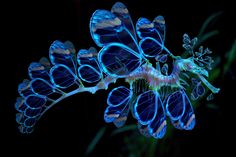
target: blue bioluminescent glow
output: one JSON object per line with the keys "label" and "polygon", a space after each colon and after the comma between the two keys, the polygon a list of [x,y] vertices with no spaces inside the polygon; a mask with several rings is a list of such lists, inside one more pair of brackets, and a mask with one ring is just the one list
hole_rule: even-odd
{"label": "blue bioluminescent glow", "polygon": [[[216,88],[207,81],[208,71],[212,69],[213,60],[210,56],[211,52],[208,48],[204,50],[202,46],[196,51],[197,38],[192,39],[186,34],[183,35],[183,47],[187,57],[176,56],[168,50],[165,44],[165,40],[166,30],[164,16],[158,16],[152,21],[145,18],[140,18],[134,26],[130,16],[128,10],[124,4],[118,2],[113,5],[111,11],[105,10],[96,10],[93,14],[90,20],[90,31],[92,38],[98,47],[102,47],[99,52],[93,47],[86,49],[80,49],[77,54],[75,49],[72,43],[68,41],[65,42],[55,41],[51,44],[49,51],[49,57],[50,61],[44,57],[37,62],[30,63],[28,70],[30,80],[25,79],[18,87],[19,96],[16,101],[15,107],[18,112],[15,116],[21,133],[31,133],[36,123],[44,113],[58,102],[72,95],[82,92],[89,92],[94,94],[101,89],[108,89],[109,84],[115,83],[117,79],[124,79],[127,85],[119,86],[111,90],[107,99],[107,106],[104,113],[104,120],[108,123],[114,123],[115,126],[122,127],[126,121],[129,113],[137,120],[139,132],[148,137],[161,138],[165,135],[167,126],[167,116],[175,128],[180,129],[189,130],[193,129],[196,121],[194,111],[189,98],[196,100],[204,95],[206,86],[213,93],[218,93],[220,88]],[[171,66],[166,62],[170,59],[173,61]],[[191,93],[185,89],[190,86]],[[212,94],[207,99],[213,99]]]}

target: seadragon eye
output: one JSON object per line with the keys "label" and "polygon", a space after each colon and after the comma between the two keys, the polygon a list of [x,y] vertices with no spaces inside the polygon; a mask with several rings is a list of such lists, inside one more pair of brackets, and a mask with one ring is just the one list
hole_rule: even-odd
{"label": "seadragon eye", "polygon": [[[89,92],[94,94],[99,90],[108,89],[109,84],[115,83],[117,79],[123,79],[128,84],[118,86],[110,91],[107,98],[107,105],[104,112],[104,120],[108,123],[112,123],[117,127],[125,126],[129,113],[137,120],[137,128],[144,136],[159,139],[163,138],[166,133],[167,127],[167,117],[174,127],[181,130],[191,130],[195,127],[196,120],[193,108],[189,96],[194,100],[203,96],[205,92],[205,88],[209,88],[214,93],[218,93],[220,89],[216,88],[207,81],[208,72],[211,68],[213,61],[209,55],[211,51],[202,47],[195,51],[197,38],[192,39],[186,34],[183,35],[183,46],[186,51],[191,57],[187,58],[182,58],[171,53],[165,45],[166,26],[164,17],[160,15],[155,18],[152,22],[146,18],[139,18],[134,27],[129,11],[123,3],[117,2],[112,6],[111,10],[96,10],[93,14],[90,20],[90,34],[96,45],[101,48],[98,52],[93,46],[87,49],[80,49],[77,54],[73,45],[70,41],[62,42],[57,40],[52,43],[49,49],[49,60],[44,57],[37,62],[32,62],[29,66],[28,70],[29,78],[22,81],[18,87],[18,92],[20,96],[16,100],[15,106],[16,112],[16,121],[19,125],[19,131],[22,133],[32,133],[37,122],[49,109],[60,101],[72,95],[82,92]],[[172,73],[167,63],[167,57],[173,58]],[[209,95],[206,99],[211,100],[214,95]],[[151,64],[154,59],[156,63],[156,68]],[[189,73],[191,73],[195,77],[189,77]],[[186,86],[192,89],[187,91]],[[192,84],[188,85],[191,78]]]}

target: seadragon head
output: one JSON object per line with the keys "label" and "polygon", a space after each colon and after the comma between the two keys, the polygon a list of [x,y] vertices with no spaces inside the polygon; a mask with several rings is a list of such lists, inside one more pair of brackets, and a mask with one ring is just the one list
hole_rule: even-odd
{"label": "seadragon head", "polygon": [[198,39],[196,37],[191,40],[189,36],[186,34],[184,34],[183,37],[183,47],[186,51],[185,50],[185,55],[190,55],[190,57],[185,59],[180,57],[181,58],[176,59],[175,63],[176,63],[177,68],[181,71],[187,71],[197,76],[205,86],[209,88],[212,92],[213,93],[218,93],[220,89],[213,86],[204,78],[209,76],[208,70],[209,72],[212,68],[212,63],[214,63],[214,61],[210,56],[210,55],[212,52],[207,47],[204,51],[203,46],[200,46],[198,50],[196,52],[195,49],[196,48],[198,43],[197,44]]}
{"label": "seadragon head", "polygon": [[207,77],[209,76],[208,72],[205,68],[201,67],[195,63],[194,64],[194,60],[192,58],[189,58],[185,59],[180,59],[175,62],[177,66],[180,70],[187,71],[188,71],[194,74],[203,76]]}

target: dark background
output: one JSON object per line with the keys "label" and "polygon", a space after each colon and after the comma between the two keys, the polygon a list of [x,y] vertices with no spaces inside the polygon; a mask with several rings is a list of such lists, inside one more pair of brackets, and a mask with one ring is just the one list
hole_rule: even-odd
{"label": "dark background", "polygon": [[[16,152],[20,155],[35,154],[46,154],[50,152],[54,154],[67,153],[67,156],[83,156],[86,149],[98,130],[104,126],[108,127],[106,134],[91,156],[110,156],[116,153],[122,153],[120,149],[123,144],[122,137],[127,135],[125,133],[117,137],[110,137],[109,134],[116,128],[111,124],[105,124],[103,117],[103,113],[106,106],[106,100],[108,92],[113,86],[110,87],[108,91],[100,91],[94,95],[86,93],[82,93],[64,100],[48,111],[37,124],[34,133],[30,135],[23,135],[18,132],[15,117],[14,103],[17,96],[17,86],[23,79],[28,77],[27,72],[28,65],[33,61],[37,61],[44,56],[48,57],[48,49],[51,43],[55,40],[69,40],[73,42],[77,50],[92,46],[96,46],[90,35],[89,28],[89,20],[93,12],[97,9],[110,9],[116,1],[112,0],[86,0],[82,1],[76,0],[67,0],[61,1],[49,0],[47,1],[10,1],[1,6],[2,23],[2,37],[4,40],[2,47],[1,58],[1,93],[0,97],[1,103],[1,126],[0,153],[4,150],[11,149],[7,153]],[[221,32],[218,36],[211,39],[204,44],[211,48],[215,55],[221,56],[222,62],[219,66],[223,68],[225,52],[229,50],[235,38],[235,27],[234,23],[236,18],[235,13],[236,7],[232,0],[228,1],[198,0],[200,1],[163,1],[137,0],[135,1],[122,1],[128,8],[134,23],[140,17],[145,17],[152,19],[161,13],[165,18],[167,27],[166,46],[175,54],[179,54],[182,50],[182,34],[187,33],[192,37],[198,34],[199,29],[208,16],[219,11],[223,11],[221,18],[212,26],[208,29],[218,28]],[[224,154],[232,151],[234,134],[235,117],[233,108],[235,104],[235,62],[230,73],[215,80],[214,85],[221,88],[220,94],[216,95],[215,103],[219,106],[219,111],[212,110],[208,109],[202,105],[196,110],[197,120],[196,128],[192,132],[176,131],[176,139],[179,144],[180,152],[180,156],[196,156]],[[130,124],[134,122],[131,117],[128,122]],[[166,156],[172,156],[170,151]]]}

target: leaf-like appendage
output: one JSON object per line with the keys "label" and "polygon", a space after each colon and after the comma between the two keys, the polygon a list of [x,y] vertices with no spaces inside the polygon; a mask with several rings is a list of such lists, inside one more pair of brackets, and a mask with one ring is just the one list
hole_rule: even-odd
{"label": "leaf-like appendage", "polygon": [[30,95],[26,97],[25,100],[26,105],[30,107],[31,108],[36,109],[41,108],[45,105],[46,101],[46,97],[44,96],[34,95]]}
{"label": "leaf-like appendage", "polygon": [[129,111],[129,103],[131,99],[132,95],[132,92],[127,88],[123,86],[122,86],[115,88],[109,93],[107,101],[108,106],[105,111],[104,116],[105,121],[108,123],[112,122],[118,127],[120,127],[124,125],[127,119],[127,118]]}
{"label": "leaf-like appendage", "polygon": [[[184,90],[181,90],[177,91],[171,95],[170,96],[167,101],[167,107],[166,105],[167,115],[170,117],[171,121],[175,128],[180,129],[191,130],[194,128],[195,124],[195,115],[193,110],[192,105],[189,99]],[[171,106],[174,104],[176,104],[176,106]],[[172,107],[174,108],[169,108]]]}
{"label": "leaf-like appendage", "polygon": [[119,18],[123,23],[125,27],[129,30],[133,37],[137,40],[136,33],[134,29],[133,23],[128,10],[126,6],[124,4],[120,2],[116,2],[112,7],[111,12]]}
{"label": "leaf-like appendage", "polygon": [[84,64],[86,65],[81,65],[78,70],[78,74],[82,80],[89,83],[93,83],[99,81],[101,78],[101,73],[96,69],[89,65]]}
{"label": "leaf-like appendage", "polygon": [[112,107],[118,106],[124,103],[126,100],[131,98],[132,94],[132,92],[130,91],[131,90],[123,86],[118,86],[120,87],[115,88],[111,91],[110,92],[108,96],[107,103],[110,106],[114,106]]}
{"label": "leaf-like appendage", "polygon": [[195,116],[192,105],[188,97],[184,91],[183,95],[185,104],[185,110],[183,115],[180,119],[179,122],[181,127],[186,130],[192,130],[194,128],[196,121]]}
{"label": "leaf-like appendage", "polygon": [[98,54],[97,50],[93,47],[90,47],[88,50],[84,49],[79,50],[78,54],[77,55],[77,61],[79,65],[83,65],[85,64],[90,65],[97,69],[100,67],[98,67],[97,58]]}
{"label": "leaf-like appendage", "polygon": [[75,72],[76,58],[73,48],[72,48],[70,44],[69,46],[67,42],[65,46],[65,44],[57,40],[51,44],[49,51],[49,56],[51,61],[53,65],[61,64],[65,65],[74,72]]}
{"label": "leaf-like appendage", "polygon": [[164,44],[166,32],[165,20],[163,16],[160,15],[158,16],[153,20],[154,26],[158,32],[159,37],[160,36],[162,44]]}
{"label": "leaf-like appendage", "polygon": [[20,97],[18,97],[15,104],[15,109],[20,112],[24,112],[27,107],[27,104],[26,106],[24,98]]}
{"label": "leaf-like appendage", "polygon": [[157,16],[152,22],[145,18],[141,18],[137,21],[136,26],[136,30],[138,35],[140,39],[142,39],[139,43],[139,45],[142,49],[145,57],[155,57],[162,52],[164,46],[165,34],[165,21],[163,17],[161,16]]}
{"label": "leaf-like appendage", "polygon": [[18,93],[23,97],[26,97],[31,94],[33,94],[33,93],[30,87],[30,81],[26,79],[24,80],[23,81],[20,85],[19,83],[18,89]]}
{"label": "leaf-like appendage", "polygon": [[123,31],[124,28],[122,24],[122,21],[109,11],[105,10],[96,10],[93,14],[90,21],[90,32],[93,39],[97,45],[101,47],[108,43],[120,41],[119,40],[117,36],[117,33]]}
{"label": "leaf-like appendage", "polygon": [[99,62],[101,65],[102,71],[111,76],[118,77],[125,77],[130,74],[138,68],[141,64],[141,56],[134,51],[128,47],[122,44],[117,43],[113,43],[104,47],[101,50],[99,54]]}
{"label": "leaf-like appendage", "polygon": [[61,64],[56,64],[58,65],[53,66],[50,71],[50,76],[51,80],[56,87],[62,88],[66,88],[74,84],[76,79],[77,79],[77,78],[71,70],[66,66]]}
{"label": "leaf-like appendage", "polygon": [[157,105],[158,101],[157,96],[153,91],[147,91],[138,96],[137,100],[134,106],[134,110],[135,116],[139,123],[143,125],[146,125],[153,121],[156,115],[157,111]]}
{"label": "leaf-like appendage", "polygon": [[155,117],[152,122],[148,125],[148,129],[151,136],[152,135],[154,138],[159,139],[163,138],[164,134],[165,136],[167,126],[166,117],[163,105],[161,100],[159,96],[158,95],[157,102],[157,112]]}
{"label": "leaf-like appendage", "polygon": [[35,119],[37,118],[27,118],[26,120],[25,118],[24,125],[27,127],[33,127],[35,124],[37,120]]}
{"label": "leaf-like appendage", "polygon": [[181,91],[177,91],[173,93],[168,97],[166,105],[166,112],[169,117],[173,120],[179,120],[183,115],[185,111],[185,100],[182,92]]}
{"label": "leaf-like appendage", "polygon": [[31,79],[37,78],[41,78],[47,80],[49,80],[49,76],[47,67],[46,67],[42,64],[40,63],[35,62],[31,63],[28,69],[28,72]]}
{"label": "leaf-like appendage", "polygon": [[24,134],[28,133],[29,134],[33,132],[33,127],[27,127],[23,125],[21,125],[17,128],[19,129],[20,133],[24,133]]}
{"label": "leaf-like appendage", "polygon": [[[111,11],[105,10],[96,10],[93,14],[90,20],[90,33],[97,46],[102,47],[99,52],[93,47],[86,49],[80,49],[77,54],[73,44],[69,41],[61,42],[57,40],[52,43],[49,49],[49,57],[50,61],[44,57],[37,62],[31,63],[28,69],[30,80],[25,79],[18,87],[18,92],[21,97],[17,98],[15,105],[16,112],[16,122],[20,125],[18,128],[21,133],[32,133],[34,127],[36,123],[44,113],[58,102],[68,97],[77,93],[84,92],[96,93],[99,89],[108,89],[109,84],[115,83],[117,79],[123,78],[130,85],[130,89],[120,86],[111,90],[107,99],[107,106],[104,113],[104,120],[108,123],[114,123],[115,127],[120,127],[124,125],[127,119],[130,109],[133,116],[137,120],[139,132],[147,137],[153,137],[160,140],[165,135],[167,126],[166,115],[170,117],[170,120],[174,127],[178,129],[190,130],[194,128],[195,122],[195,115],[190,101],[184,90],[189,85],[186,79],[193,77],[188,72],[199,77],[200,81],[192,78],[192,89],[191,98],[196,99],[203,95],[205,91],[204,86],[208,87],[213,93],[218,93],[220,89],[213,86],[204,78],[209,76],[206,68],[211,69],[212,59],[209,55],[211,52],[208,48],[204,49],[201,45],[196,53],[194,49],[198,43],[196,38],[191,39],[187,34],[183,34],[183,47],[192,57],[184,59],[179,56],[175,56],[164,46],[166,31],[165,18],[159,14],[152,22],[145,18],[138,18],[135,29],[127,7],[123,3],[117,2],[112,6]],[[171,73],[168,67],[167,60],[169,56],[173,61],[173,69]],[[156,61],[156,69],[152,63],[154,58]],[[208,101],[214,96],[211,94],[207,98]],[[137,35],[140,39],[138,42]]]}
{"label": "leaf-like appendage", "polygon": [[139,18],[136,24],[136,30],[138,35],[140,39],[147,37],[152,37],[157,38],[158,36],[154,31],[155,27],[154,29],[154,24],[149,20],[146,18]]}
{"label": "leaf-like appendage", "polygon": [[25,117],[23,113],[17,113],[16,116],[16,122],[19,124],[23,124],[25,120],[26,117]]}
{"label": "leaf-like appendage", "polygon": [[53,86],[47,81],[43,79],[39,78],[35,78],[37,79],[33,79],[31,82],[31,88],[33,92],[37,94],[46,96],[52,94],[55,90]]}
{"label": "leaf-like appendage", "polygon": [[113,122],[115,126],[119,128],[120,127],[124,126],[125,123],[127,119],[129,111],[129,104],[128,103],[130,102],[125,103],[127,104],[117,118],[115,118]]}
{"label": "leaf-like appendage", "polygon": [[102,47],[106,45],[107,44],[117,42],[126,45],[132,49],[133,49],[138,52],[136,41],[134,37],[131,33],[130,31],[123,22],[123,18],[119,19],[116,15],[109,11],[105,10],[96,10],[93,14],[90,21],[90,32],[93,39],[98,46]]}
{"label": "leaf-like appendage", "polygon": [[155,39],[150,37],[145,37],[147,38],[143,38],[139,43],[140,48],[142,48],[143,55],[146,57],[155,57],[161,53],[163,49],[162,45],[156,40]]}
{"label": "leaf-like appendage", "polygon": [[28,107],[24,112],[24,116],[28,117],[33,118],[40,116],[42,109],[43,108],[32,108]]}

